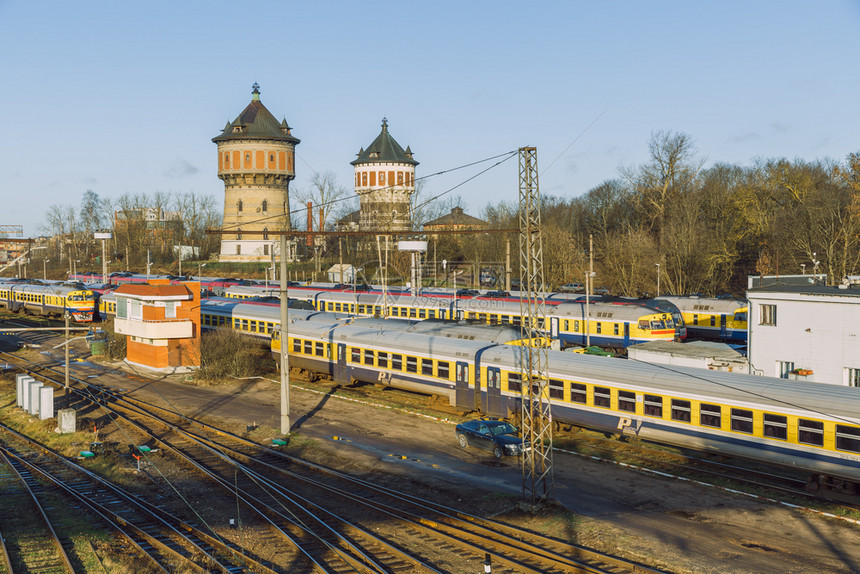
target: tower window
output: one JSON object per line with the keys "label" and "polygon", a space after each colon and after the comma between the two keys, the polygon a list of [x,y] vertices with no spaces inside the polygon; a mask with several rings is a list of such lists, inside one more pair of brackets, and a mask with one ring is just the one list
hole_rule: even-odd
{"label": "tower window", "polygon": [[225,164],[229,164],[230,159],[229,157],[229,153],[225,153],[224,156],[224,160]]}
{"label": "tower window", "polygon": [[398,185],[403,185],[403,180],[404,182],[403,176],[403,172],[398,172],[397,181]]}
{"label": "tower window", "polygon": [[385,183],[385,173],[383,172],[379,172],[379,185],[384,185]]}
{"label": "tower window", "polygon": [[268,229],[267,227],[263,229],[263,238],[264,240],[268,240],[269,238],[268,233]]}
{"label": "tower window", "polygon": [[236,239],[238,240],[242,240],[242,231],[240,227],[238,230],[237,228],[237,234]]}
{"label": "tower window", "polygon": [[366,186],[367,186],[367,174],[366,172],[362,174],[362,181],[361,185]]}
{"label": "tower window", "polygon": [[237,210],[238,212],[242,212],[243,210],[243,204],[242,200],[239,200],[237,204]]}
{"label": "tower window", "polygon": [[270,154],[269,157],[269,161],[273,163],[275,161],[275,157],[274,154]]}
{"label": "tower window", "polygon": [[264,199],[262,202],[262,210],[265,214],[267,212],[268,208],[268,204],[267,200]]}

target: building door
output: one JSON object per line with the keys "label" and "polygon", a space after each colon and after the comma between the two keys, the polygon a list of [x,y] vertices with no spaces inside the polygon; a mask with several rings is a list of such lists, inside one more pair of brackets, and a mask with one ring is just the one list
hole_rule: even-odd
{"label": "building door", "polygon": [[456,379],[455,398],[457,405],[466,408],[472,408],[474,404],[474,394],[473,390],[469,388],[469,363],[458,361],[455,368]]}
{"label": "building door", "polygon": [[501,392],[501,378],[500,369],[496,367],[487,367],[487,374],[486,392],[484,396],[484,410],[487,414],[498,415],[504,415],[503,411]]}
{"label": "building door", "polygon": [[336,382],[343,383],[349,383],[349,376],[346,363],[346,345],[343,343],[337,343],[337,356],[334,377]]}

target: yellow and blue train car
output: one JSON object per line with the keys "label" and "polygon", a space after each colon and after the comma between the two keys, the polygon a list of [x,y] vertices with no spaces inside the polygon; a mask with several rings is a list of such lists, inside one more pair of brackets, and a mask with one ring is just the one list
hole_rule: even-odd
{"label": "yellow and blue train car", "polygon": [[[670,368],[626,360],[549,350],[544,392],[556,424],[569,424],[684,447],[809,471],[813,488],[823,480],[831,487],[857,495],[860,478],[860,396],[851,388],[674,366]],[[520,412],[523,388],[520,367],[521,347],[480,340],[467,341],[344,323],[306,322],[291,325],[288,344],[291,367],[330,376],[337,382],[363,381],[447,397],[452,405],[493,415],[505,416]]]}
{"label": "yellow and blue train car", "polygon": [[12,282],[0,284],[0,306],[14,312],[61,317],[67,314],[76,322],[89,322],[93,320],[95,305],[94,292],[77,283],[61,283]]}
{"label": "yellow and blue train car", "polygon": [[695,338],[718,340],[728,343],[746,343],[748,334],[748,305],[746,301],[733,298],[712,298],[693,296],[667,296],[660,298],[671,302],[676,305],[682,314],[690,337]]}

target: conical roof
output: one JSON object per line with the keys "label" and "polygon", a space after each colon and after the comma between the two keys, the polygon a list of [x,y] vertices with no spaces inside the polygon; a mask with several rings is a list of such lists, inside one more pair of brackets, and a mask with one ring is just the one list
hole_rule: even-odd
{"label": "conical roof", "polygon": [[383,118],[381,132],[373,142],[366,149],[362,148],[358,154],[358,158],[350,163],[354,166],[359,164],[374,163],[402,163],[414,165],[420,164],[413,159],[411,150],[408,146],[405,151],[388,132],[388,123],[386,118]]}
{"label": "conical roof", "polygon": [[259,139],[284,141],[299,144],[300,140],[291,135],[289,127],[285,119],[279,122],[263,104],[260,100],[259,84],[254,83],[252,94],[252,101],[234,121],[227,124],[221,134],[211,140],[216,143],[224,141],[237,140]]}

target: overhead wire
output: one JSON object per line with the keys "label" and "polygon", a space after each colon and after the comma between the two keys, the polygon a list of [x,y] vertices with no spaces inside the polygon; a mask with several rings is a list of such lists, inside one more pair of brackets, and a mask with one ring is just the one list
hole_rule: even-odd
{"label": "overhead wire", "polygon": [[[503,157],[502,161],[496,163],[473,176],[468,178],[455,186],[429,199],[413,209],[420,207],[458,188],[499,165],[516,154],[518,150],[513,150],[483,159],[415,178],[415,182],[423,181],[431,178],[460,170]],[[222,230],[234,229],[238,230],[241,226],[257,224],[272,220],[284,218],[283,214],[277,214],[227,226],[222,226]],[[329,206],[340,202],[354,200],[360,194],[353,194],[348,196],[333,199],[329,201],[318,203],[312,207],[316,208]],[[289,215],[306,212],[307,206],[290,210]],[[374,191],[384,191],[396,189],[397,185],[390,185]]]}

